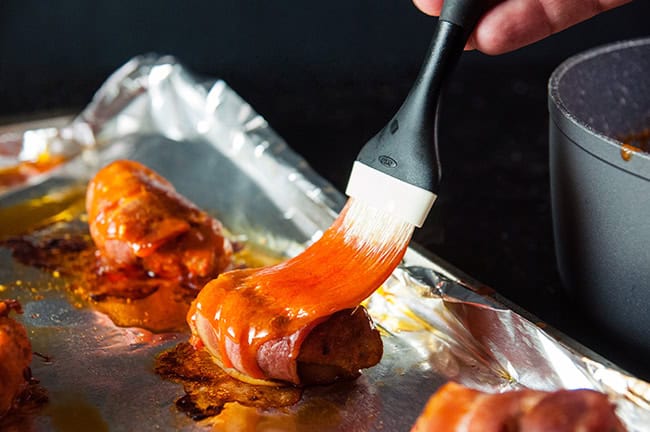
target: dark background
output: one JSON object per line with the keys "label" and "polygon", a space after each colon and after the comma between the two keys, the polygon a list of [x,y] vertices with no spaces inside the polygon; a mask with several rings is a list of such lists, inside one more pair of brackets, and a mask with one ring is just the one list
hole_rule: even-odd
{"label": "dark background", "polygon": [[[132,56],[149,52],[174,55],[198,74],[223,78],[271,123],[272,127],[323,176],[343,191],[353,161],[360,148],[397,109],[416,74],[436,21],[420,13],[408,0],[331,0],[326,2],[218,0],[185,2],[166,0],[115,1],[72,1],[4,0],[0,2],[0,118],[4,124],[21,118],[79,111],[104,79]],[[569,56],[604,43],[650,35],[650,1],[638,0],[530,46],[496,58],[473,52],[464,55],[451,82],[443,108],[441,125],[442,191],[426,226],[415,234],[418,243],[527,310],[620,365],[648,379],[650,362],[600,333],[564,295],[556,272],[549,193],[546,83],[553,69]]]}

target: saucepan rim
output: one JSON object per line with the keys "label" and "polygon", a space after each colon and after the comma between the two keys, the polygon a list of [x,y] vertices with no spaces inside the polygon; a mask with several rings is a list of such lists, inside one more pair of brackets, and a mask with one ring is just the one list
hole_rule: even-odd
{"label": "saucepan rim", "polygon": [[650,37],[640,38],[620,41],[596,47],[570,57],[561,63],[552,73],[548,82],[548,105],[552,126],[568,137],[570,141],[577,145],[587,152],[600,159],[634,175],[650,180],[650,154],[643,152],[635,152],[631,160],[625,160],[620,156],[623,142],[616,138],[596,130],[573,113],[566,105],[559,87],[567,72],[593,58],[611,53],[642,46],[648,46],[648,55],[650,55]]}

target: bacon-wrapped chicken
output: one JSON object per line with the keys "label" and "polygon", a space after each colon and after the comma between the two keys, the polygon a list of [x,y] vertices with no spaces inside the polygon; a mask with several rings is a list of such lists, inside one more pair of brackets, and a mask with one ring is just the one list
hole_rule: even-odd
{"label": "bacon-wrapped chicken", "polygon": [[624,432],[625,428],[615,413],[614,407],[604,394],[591,390],[583,389],[548,392],[531,390],[519,390],[496,394],[491,394],[472,389],[450,381],[439,389],[428,401],[422,413],[412,428],[411,432],[577,432]]}
{"label": "bacon-wrapped chicken", "polygon": [[[189,314],[189,320],[193,335],[191,342],[196,348],[204,348],[211,353],[219,365],[231,375],[243,381],[253,384],[261,384],[276,385],[280,382],[302,385],[327,384],[337,381],[357,378],[361,370],[375,365],[380,362],[383,351],[383,344],[379,333],[364,307],[342,310],[299,329],[290,335],[267,341],[261,344],[257,351],[254,365],[260,373],[254,376],[242,372],[243,367],[226,362],[222,359],[214,332],[216,326],[213,320],[208,319],[206,315],[196,313],[196,302]],[[227,359],[230,363],[233,357],[240,360],[238,347],[232,347],[231,356]],[[210,304],[205,304],[206,299],[218,303],[218,298],[202,298],[202,308],[211,309]]]}
{"label": "bacon-wrapped chicken", "polygon": [[0,300],[0,417],[6,414],[13,405],[17,396],[21,394],[28,384],[28,372],[32,357],[31,345],[24,327],[8,315],[12,311],[22,313],[20,305],[16,300]]}
{"label": "bacon-wrapped chicken", "polygon": [[119,160],[108,165],[99,171],[88,186],[86,200],[91,235],[105,264],[112,269],[138,269],[149,275],[200,286],[227,268],[231,263],[232,245],[224,236],[221,224],[177,192],[171,183],[152,170],[135,161]]}

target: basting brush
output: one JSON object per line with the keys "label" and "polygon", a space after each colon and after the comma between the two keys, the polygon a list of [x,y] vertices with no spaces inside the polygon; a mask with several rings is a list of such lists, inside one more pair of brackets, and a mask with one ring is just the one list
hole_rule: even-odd
{"label": "basting brush", "polygon": [[454,67],[476,22],[488,4],[488,0],[447,0],[444,4],[428,53],[416,81],[401,107],[385,127],[364,146],[354,164],[346,191],[348,196],[391,214],[417,227],[423,224],[436,198],[440,179],[440,169],[437,140],[438,106],[443,85]]}
{"label": "basting brush", "polygon": [[440,177],[436,136],[438,106],[441,89],[458,59],[475,24],[487,5],[485,0],[448,0],[444,5],[428,54],[414,85],[402,106],[386,126],[364,146],[354,164],[346,192],[350,197],[340,215],[322,237],[297,256],[279,265],[257,269],[236,270],[221,275],[201,290],[188,315],[195,345],[205,346],[225,370],[241,379],[260,384],[276,379],[298,383],[295,366],[301,343],[312,328],[328,316],[340,310],[357,306],[384,282],[400,262],[407,248],[415,228],[422,225],[436,198]]}

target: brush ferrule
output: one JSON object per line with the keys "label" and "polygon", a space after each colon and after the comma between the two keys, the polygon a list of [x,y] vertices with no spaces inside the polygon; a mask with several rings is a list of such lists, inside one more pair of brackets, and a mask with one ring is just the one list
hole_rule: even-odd
{"label": "brush ferrule", "polygon": [[421,227],[433,205],[437,195],[425,189],[413,185],[386,174],[363,163],[355,160],[345,193],[351,197],[362,201],[371,206],[389,213],[417,227]]}

